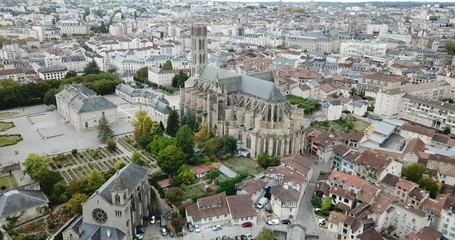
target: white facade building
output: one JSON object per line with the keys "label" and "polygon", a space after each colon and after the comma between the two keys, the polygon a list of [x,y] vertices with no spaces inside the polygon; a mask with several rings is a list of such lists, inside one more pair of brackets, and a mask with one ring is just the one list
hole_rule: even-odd
{"label": "white facade building", "polygon": [[100,95],[96,95],[96,93],[81,84],[77,84],[73,85],[66,85],[64,89],[56,95],[57,113],[62,116],[65,122],[70,122],[78,132],[94,129],[98,126],[98,122],[101,117],[105,116],[109,123],[113,123],[117,122],[117,106]]}
{"label": "white facade building", "polygon": [[356,56],[373,55],[377,55],[381,56],[385,55],[385,54],[387,50],[387,43],[383,43],[376,41],[359,41],[351,40],[346,42],[342,42],[340,46],[340,53],[344,55]]}

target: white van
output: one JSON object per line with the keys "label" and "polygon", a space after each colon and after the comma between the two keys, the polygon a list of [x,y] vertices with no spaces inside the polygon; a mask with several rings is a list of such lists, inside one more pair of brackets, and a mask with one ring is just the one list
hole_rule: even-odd
{"label": "white van", "polygon": [[257,208],[262,209],[267,203],[268,199],[264,197],[263,198],[262,197],[256,205]]}

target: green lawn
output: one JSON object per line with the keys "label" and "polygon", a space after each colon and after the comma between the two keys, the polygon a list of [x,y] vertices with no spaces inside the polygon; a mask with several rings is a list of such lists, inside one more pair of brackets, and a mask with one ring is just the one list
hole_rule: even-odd
{"label": "green lawn", "polygon": [[13,145],[22,140],[23,140],[21,136],[19,135],[8,135],[10,136],[4,135],[0,135],[0,147],[11,145]]}
{"label": "green lawn", "polygon": [[18,112],[0,112],[0,119],[5,118],[12,117],[18,114]]}
{"label": "green lawn", "polygon": [[186,187],[184,190],[186,199],[190,199],[199,198],[206,195],[205,190],[204,192],[202,185],[200,184],[196,184],[198,185],[189,186],[191,187]]}
{"label": "green lawn", "polygon": [[[353,120],[337,120],[333,121],[314,121],[311,123],[311,127],[321,130],[337,134],[345,132],[349,132],[357,130],[358,131],[357,129],[361,129],[360,133],[361,132],[368,126],[362,122]],[[363,129],[361,128],[365,125],[366,125]],[[356,123],[357,125],[358,128],[356,128]]]}
{"label": "green lawn", "polygon": [[311,114],[316,111],[320,110],[320,104],[318,100],[308,99],[289,94],[290,95],[286,95],[286,100],[292,105],[297,105],[298,108],[300,108],[304,109],[304,113],[307,114]]}
{"label": "green lawn", "polygon": [[0,132],[3,131],[5,131],[13,127],[14,127],[14,123],[10,122],[0,122]]}
{"label": "green lawn", "polygon": [[0,187],[2,186],[6,186],[8,190],[9,189],[17,187],[17,183],[14,176],[12,175],[8,175],[6,176],[0,177]]}
{"label": "green lawn", "polygon": [[251,159],[238,156],[227,159],[227,160],[224,161],[225,165],[238,173],[242,171],[246,171],[253,174],[257,174],[263,171],[264,170],[260,167],[259,167],[256,161]]}

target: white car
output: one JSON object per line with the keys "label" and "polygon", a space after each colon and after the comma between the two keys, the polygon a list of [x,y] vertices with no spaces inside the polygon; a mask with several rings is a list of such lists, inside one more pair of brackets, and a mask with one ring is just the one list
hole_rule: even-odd
{"label": "white car", "polygon": [[222,226],[220,225],[216,225],[212,227],[213,232],[214,231],[217,231],[222,229]]}
{"label": "white car", "polygon": [[197,233],[199,233],[201,231],[198,225],[194,225],[195,230],[193,230]]}
{"label": "white car", "polygon": [[152,216],[151,219],[150,224],[155,224],[156,220],[155,222],[155,216]]}
{"label": "white car", "polygon": [[277,225],[281,222],[280,221],[279,219],[270,219],[272,220],[268,220],[267,223],[269,225]]}

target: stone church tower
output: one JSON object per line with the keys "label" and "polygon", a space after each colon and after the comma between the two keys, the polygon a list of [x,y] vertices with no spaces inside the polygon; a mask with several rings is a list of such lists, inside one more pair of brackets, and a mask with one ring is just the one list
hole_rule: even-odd
{"label": "stone church tower", "polygon": [[191,26],[192,49],[191,52],[192,57],[192,61],[191,76],[194,77],[198,77],[201,72],[203,67],[206,66],[208,60],[207,57],[207,26],[203,24],[195,24]]}

